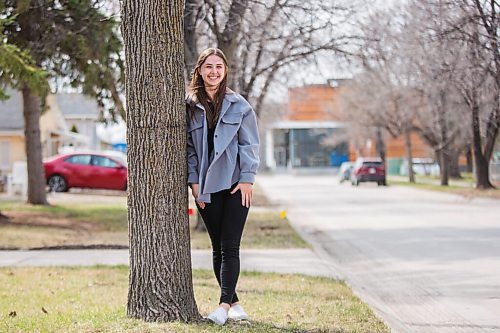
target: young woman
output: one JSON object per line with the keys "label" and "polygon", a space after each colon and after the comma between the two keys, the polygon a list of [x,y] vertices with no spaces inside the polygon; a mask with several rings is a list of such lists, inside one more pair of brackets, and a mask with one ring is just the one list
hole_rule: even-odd
{"label": "young woman", "polygon": [[219,325],[224,325],[228,318],[239,320],[248,320],[248,316],[240,304],[235,290],[240,270],[239,248],[242,234],[252,199],[252,188],[259,163],[259,139],[255,113],[247,101],[240,95],[226,87],[228,70],[226,57],[220,49],[210,48],[200,53],[188,90],[187,104],[188,124],[188,182],[200,213],[204,221],[211,240],[213,252],[213,269],[221,290],[219,306],[207,318]]}

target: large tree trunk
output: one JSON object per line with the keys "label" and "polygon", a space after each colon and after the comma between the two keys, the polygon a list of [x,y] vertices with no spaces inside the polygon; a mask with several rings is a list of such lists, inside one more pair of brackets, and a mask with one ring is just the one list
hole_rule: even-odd
{"label": "large tree trunk", "polygon": [[413,169],[413,160],[412,149],[411,132],[409,129],[405,129],[404,133],[405,145],[406,157],[408,161],[408,172],[409,182],[414,183],[415,183],[415,177]]}
{"label": "large tree trunk", "polygon": [[25,125],[25,138],[26,144],[25,146],[27,162],[28,182],[28,194],[27,199],[28,203],[40,205],[47,205],[46,194],[46,184],[42,159],[42,150],[40,130],[41,103],[40,99],[31,88],[25,85],[22,89],[23,101],[23,110]]}
{"label": "large tree trunk", "polygon": [[[498,114],[491,113],[487,124],[486,137],[486,148],[484,153],[481,133],[479,97],[479,94],[475,86],[473,86],[470,99],[470,105],[472,121],[472,133],[473,137],[472,150],[473,154],[476,180],[476,187],[483,189],[494,188],[489,179],[489,160],[493,149],[491,139],[495,140],[498,130]],[[472,59],[474,59],[473,63],[480,64],[478,53],[476,48],[480,46],[479,35],[478,31],[474,31],[472,47],[470,49]],[[499,83],[500,77],[498,76],[499,72],[497,72],[496,80],[497,86]],[[497,44],[497,37],[492,40],[495,47]],[[498,49],[494,52],[498,55]],[[496,96],[496,102],[498,102],[498,96]],[[498,104],[494,106],[498,108]]]}
{"label": "large tree trunk", "polygon": [[444,148],[439,151],[439,156],[440,156],[439,160],[440,168],[440,185],[444,186],[448,186],[449,184],[449,158],[450,160],[449,153],[447,149],[448,148]]}
{"label": "large tree trunk", "polygon": [[130,256],[129,288],[127,314],[131,317],[151,321],[191,321],[200,319],[193,293],[189,238],[186,145],[186,126],[184,94],[183,0],[123,0],[122,31],[125,43],[126,69],[128,162],[128,213]]}
{"label": "large tree trunk", "polygon": [[494,188],[489,179],[489,161],[485,157],[482,150],[482,146],[480,130],[479,110],[479,106],[475,103],[476,99],[472,102],[474,103],[471,110],[472,120],[473,143],[472,150],[474,159],[474,163],[476,180],[476,187],[484,189]]}
{"label": "large tree trunk", "polygon": [[241,30],[243,24],[243,20],[246,9],[248,8],[249,0],[232,0],[229,11],[226,24],[223,32],[217,35],[217,40],[218,46],[224,53],[228,60],[229,64],[236,64],[236,59],[234,59],[238,40],[238,36]]}
{"label": "large tree trunk", "polygon": [[440,159],[440,184],[443,186],[449,186],[449,164],[450,158],[448,144],[448,128],[447,123],[445,117],[445,113],[447,109],[447,96],[445,91],[441,89],[440,96],[440,109],[438,113],[438,119],[440,131],[440,136],[441,148],[439,151]]}
{"label": "large tree trunk", "polygon": [[376,130],[376,155],[380,157],[385,164],[386,156],[386,152],[385,145],[382,134],[382,129],[379,127],[377,127]]}
{"label": "large tree trunk", "polygon": [[473,171],[473,162],[472,151],[470,147],[468,148],[467,149],[465,154],[466,158],[466,172],[472,173]]}
{"label": "large tree trunk", "polygon": [[459,161],[459,157],[460,153],[457,149],[451,149],[450,152],[450,176],[451,178],[460,179],[462,178],[460,171]]}
{"label": "large tree trunk", "polygon": [[191,79],[191,74],[195,67],[198,55],[197,38],[199,37],[196,33],[197,17],[198,11],[200,7],[200,0],[185,0],[184,15],[185,19],[184,24],[184,49],[185,53],[184,60],[186,71],[188,81]]}

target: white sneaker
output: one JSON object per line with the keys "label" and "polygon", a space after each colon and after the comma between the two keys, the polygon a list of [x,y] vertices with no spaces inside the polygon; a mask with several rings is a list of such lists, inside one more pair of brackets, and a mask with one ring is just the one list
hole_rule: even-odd
{"label": "white sneaker", "polygon": [[225,324],[228,318],[228,312],[222,307],[220,306],[207,316],[207,318],[216,324],[221,326]]}
{"label": "white sneaker", "polygon": [[232,306],[231,306],[229,310],[228,315],[230,319],[239,321],[242,320],[249,320],[249,316],[247,314],[243,309],[241,305],[237,304]]}

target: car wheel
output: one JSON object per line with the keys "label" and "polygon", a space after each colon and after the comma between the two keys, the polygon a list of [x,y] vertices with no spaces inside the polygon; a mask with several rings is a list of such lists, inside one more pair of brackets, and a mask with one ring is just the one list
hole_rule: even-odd
{"label": "car wheel", "polygon": [[59,175],[52,175],[48,180],[49,191],[54,192],[66,192],[68,191],[68,187],[67,182],[63,176]]}

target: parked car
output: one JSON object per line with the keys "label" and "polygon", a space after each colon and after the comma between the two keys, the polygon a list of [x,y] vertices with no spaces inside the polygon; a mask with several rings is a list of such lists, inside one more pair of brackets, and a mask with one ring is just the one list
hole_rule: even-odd
{"label": "parked car", "polygon": [[378,185],[386,185],[386,172],[384,163],[381,159],[375,158],[358,158],[355,163],[351,175],[351,181],[352,185],[358,185],[362,182],[377,182]]}
{"label": "parked car", "polygon": [[344,181],[349,181],[351,177],[351,174],[354,164],[353,162],[346,161],[341,164],[339,170],[339,182],[341,183]]}
{"label": "parked car", "polygon": [[82,153],[74,152],[55,156],[44,161],[44,167],[46,180],[50,191],[61,192],[65,192],[72,188],[90,188],[99,189],[126,190],[127,186],[127,167],[124,162],[117,158],[106,154],[96,153]]}

